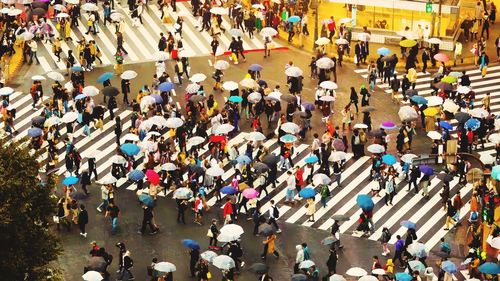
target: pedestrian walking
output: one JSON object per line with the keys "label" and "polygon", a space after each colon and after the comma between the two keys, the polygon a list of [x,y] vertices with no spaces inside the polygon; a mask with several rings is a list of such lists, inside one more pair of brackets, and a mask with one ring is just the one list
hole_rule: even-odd
{"label": "pedestrian walking", "polygon": [[268,254],[272,254],[277,258],[279,258],[279,253],[276,251],[275,246],[275,242],[277,238],[278,237],[274,234],[269,234],[263,242],[264,245],[263,252],[261,255],[261,257],[264,261],[265,260]]}
{"label": "pedestrian walking", "polygon": [[118,218],[120,215],[120,210],[119,208],[114,202],[110,202],[106,210],[105,217],[109,217],[110,219],[112,228],[111,231],[112,234],[116,234],[116,233],[118,229]]}
{"label": "pedestrian walking", "polygon": [[86,225],[87,223],[88,225],[88,213],[85,207],[85,205],[81,204],[79,209],[77,223],[78,221],[78,226],[80,230],[80,235],[86,238],[87,237],[87,233],[85,229]]}

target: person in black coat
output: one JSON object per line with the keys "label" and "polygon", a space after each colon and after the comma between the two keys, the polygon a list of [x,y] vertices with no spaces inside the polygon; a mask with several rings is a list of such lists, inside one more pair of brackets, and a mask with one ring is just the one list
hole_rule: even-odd
{"label": "person in black coat", "polygon": [[354,87],[351,87],[350,99],[350,103],[354,105],[356,109],[356,113],[360,112],[359,111],[358,106],[359,100],[358,95]]}
{"label": "person in black coat", "polygon": [[122,79],[121,82],[121,90],[123,94],[123,101],[125,105],[127,105],[129,104],[128,95],[130,92],[130,80],[124,79]]}
{"label": "person in black coat", "polygon": [[110,118],[113,119],[115,118],[113,110],[117,107],[117,105],[115,97],[111,96],[108,101],[108,109],[110,113]]}
{"label": "person in black coat", "polygon": [[87,223],[88,225],[88,214],[84,205],[82,204],[81,203],[78,217],[78,226],[80,230],[80,235],[84,237],[87,237],[87,232],[86,234],[85,227]]}
{"label": "person in black coat", "polygon": [[460,85],[468,87],[472,84],[471,83],[469,76],[467,75],[465,70],[461,72],[463,73],[461,74],[463,74],[460,81]]}
{"label": "person in black coat", "polygon": [[190,260],[190,277],[195,277],[196,265],[200,257],[200,253],[199,249],[195,248],[189,250]]}
{"label": "person in black coat", "polygon": [[355,54],[357,61],[356,60],[356,65],[359,66],[361,61],[362,56],[361,52],[361,48],[359,44],[360,43],[356,43],[354,50],[355,48]]}
{"label": "person in black coat", "polygon": [[330,254],[326,263],[328,268],[328,275],[330,276],[334,274],[336,274],[336,267],[338,259],[337,251],[336,250],[334,245],[333,243],[329,250],[329,252]]}
{"label": "person in black coat", "polygon": [[91,184],[90,175],[88,171],[86,170],[84,170],[81,175],[81,179],[80,181],[82,190],[83,190],[86,196],[87,196],[91,193],[88,192],[87,185],[89,185]]}
{"label": "person in black coat", "polygon": [[429,52],[427,47],[426,50],[425,48],[422,54],[422,58],[421,56],[423,64],[422,72],[425,73],[426,73],[427,68],[428,66],[427,64],[430,59],[430,57]]}
{"label": "person in black coat", "polygon": [[88,168],[89,182],[91,176],[93,172],[95,177],[96,182],[98,180],[98,176],[97,171],[96,161],[95,157],[89,157],[88,160]]}
{"label": "person in black coat", "polygon": [[115,121],[115,127],[114,129],[116,138],[116,142],[119,147],[120,145],[120,139],[122,132],[121,120],[119,116],[116,116]]}

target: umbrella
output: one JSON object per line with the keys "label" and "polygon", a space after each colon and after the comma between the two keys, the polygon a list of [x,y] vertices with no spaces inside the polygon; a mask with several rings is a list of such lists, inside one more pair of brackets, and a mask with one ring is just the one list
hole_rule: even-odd
{"label": "umbrella", "polygon": [[261,224],[258,229],[258,233],[261,235],[266,236],[268,236],[274,233],[275,233],[275,231],[273,227],[270,224],[266,223],[265,224]]}
{"label": "umbrella", "polygon": [[154,98],[156,104],[159,104],[163,103],[163,99],[160,95],[156,94],[150,94],[149,96]]}
{"label": "umbrella", "polygon": [[280,139],[281,142],[288,143],[292,143],[296,141],[297,141],[297,137],[294,137],[296,136],[289,134],[285,134],[287,135],[282,136]]}
{"label": "umbrella", "polygon": [[295,15],[296,16],[292,16],[288,18],[288,22],[292,23],[296,23],[300,22],[301,18],[300,17]]}
{"label": "umbrella", "polygon": [[497,165],[493,167],[491,173],[491,177],[496,180],[500,180],[500,165]]}
{"label": "umbrella", "polygon": [[382,47],[377,50],[377,54],[384,56],[386,56],[390,54],[391,53],[390,49],[389,49],[385,47]]}
{"label": "umbrella", "polygon": [[364,276],[368,274],[363,268],[357,267],[351,267],[353,268],[349,268],[346,272],[347,275],[354,277],[360,277]]}
{"label": "umbrella", "polygon": [[92,3],[86,3],[81,6],[81,8],[82,10],[87,11],[97,11],[98,9],[97,5],[96,5]]}
{"label": "umbrella", "polygon": [[238,89],[238,84],[236,82],[232,81],[227,81],[222,84],[222,88],[225,90],[232,91]]}
{"label": "umbrella", "polygon": [[330,39],[329,39],[325,37],[321,37],[319,38],[315,41],[315,45],[316,43],[319,47],[320,46],[326,45],[330,43]]}
{"label": "umbrella", "polygon": [[473,168],[469,170],[466,175],[466,179],[468,183],[474,183],[482,179],[483,177],[483,172],[481,169],[477,168]]}
{"label": "umbrella", "polygon": [[418,91],[414,89],[410,89],[406,91],[406,96],[411,98],[412,97],[418,95]]}
{"label": "umbrella", "polygon": [[275,100],[278,101],[281,99],[282,94],[279,92],[272,92],[268,94],[267,97]]}
{"label": "umbrella", "polygon": [[454,116],[456,120],[460,123],[464,123],[470,119],[471,117],[470,115],[464,112],[457,112]]}
{"label": "umbrella", "polygon": [[250,103],[254,103],[254,104],[259,102],[262,98],[262,95],[258,92],[253,92],[248,95],[247,99]]}
{"label": "umbrella", "polygon": [[438,61],[445,62],[449,61],[450,60],[448,56],[446,54],[442,53],[438,53],[434,55],[434,59]]}
{"label": "umbrella", "polygon": [[418,157],[417,155],[413,154],[403,154],[405,155],[401,156],[400,160],[406,163],[412,163],[413,159]]}
{"label": "umbrella", "polygon": [[117,182],[117,179],[111,175],[107,175],[99,181],[99,183],[104,185],[113,184]]}
{"label": "umbrella", "polygon": [[327,57],[322,57],[316,61],[316,66],[321,69],[328,69],[332,68],[335,64],[332,59],[331,59]]}
{"label": "umbrella", "polygon": [[194,240],[188,239],[183,239],[182,242],[183,246],[192,249],[200,249],[200,246],[198,242]]}
{"label": "umbrella", "polygon": [[372,153],[382,153],[386,150],[385,149],[382,145],[376,144],[372,144],[367,147],[367,150]]}
{"label": "umbrella", "polygon": [[137,72],[136,72],[132,70],[127,70],[123,72],[120,76],[120,78],[126,80],[130,80],[138,76]]}
{"label": "umbrella", "polygon": [[327,245],[325,246],[331,245],[337,242],[339,240],[334,236],[331,236],[324,238],[325,239],[321,240],[321,242],[322,245]]}
{"label": "umbrella", "polygon": [[387,154],[382,157],[382,161],[386,164],[390,166],[394,165],[397,162],[396,157],[390,154]]}
{"label": "umbrella", "polygon": [[232,28],[234,29],[229,30],[229,34],[232,36],[238,38],[236,37],[241,37],[245,34],[244,33],[241,29]]}
{"label": "umbrella", "polygon": [[205,139],[205,138],[199,136],[195,136],[190,138],[189,138],[187,142],[187,145],[194,146],[204,143]]}
{"label": "umbrella", "polygon": [[177,128],[182,126],[184,122],[183,121],[183,120],[177,117],[171,117],[166,120],[166,127],[171,128]]}
{"label": "umbrella", "polygon": [[391,121],[384,121],[380,126],[380,128],[388,130],[396,129],[397,127],[395,123]]}
{"label": "umbrella", "polygon": [[84,94],[80,94],[75,97],[75,101],[82,100],[82,99],[86,99],[88,97]]}
{"label": "umbrella", "polygon": [[395,277],[397,281],[409,281],[413,280],[412,274],[411,276],[409,273],[405,272],[399,272],[397,273],[396,273]]}
{"label": "umbrella", "polygon": [[217,253],[216,253],[212,251],[208,250],[209,251],[206,251],[200,254],[200,258],[201,258],[211,263],[216,256],[217,258]]}
{"label": "umbrella", "polygon": [[354,125],[353,128],[356,129],[366,129],[369,127],[365,124],[361,123],[358,123]]}
{"label": "umbrella", "polygon": [[175,88],[175,84],[171,82],[164,82],[159,85],[158,90],[161,92],[168,92],[174,89]]}
{"label": "umbrella", "polygon": [[134,170],[130,172],[128,176],[129,180],[130,180],[135,182],[140,180],[144,178],[145,176],[144,172],[143,172],[140,170]]}
{"label": "umbrella", "polygon": [[259,196],[259,192],[256,190],[252,188],[248,188],[244,190],[243,190],[242,194],[245,198],[249,199],[253,199],[258,197]]}
{"label": "umbrella", "polygon": [[400,41],[400,46],[403,47],[410,48],[416,45],[418,43],[415,40],[407,39]]}
{"label": "umbrella", "polygon": [[[217,143],[221,142],[225,140],[225,137],[223,136],[214,136],[214,135],[209,138],[209,142]],[[217,131],[219,131],[219,133],[223,133],[221,132],[228,133],[224,131],[227,129],[226,128],[222,128],[225,130],[220,130],[221,129],[217,128]],[[227,130],[229,130],[230,131],[228,127]],[[230,126],[232,126],[231,124]]]}
{"label": "umbrella", "polygon": [[122,165],[127,163],[127,161],[123,156],[119,155],[115,155],[111,157],[111,162],[115,164],[119,164]]}
{"label": "umbrella", "polygon": [[457,78],[453,76],[447,76],[443,77],[440,81],[446,83],[452,84],[456,82],[457,82]]}
{"label": "umbrella", "polygon": [[335,82],[331,81],[325,81],[321,82],[319,86],[322,88],[330,90],[334,90],[338,88],[337,84]]}
{"label": "umbrella", "polygon": [[115,87],[111,86],[105,86],[102,91],[103,95],[108,96],[117,96],[119,94],[119,90]]}
{"label": "umbrella", "polygon": [[62,118],[62,122],[67,123],[71,123],[77,120],[78,116],[78,112],[77,112],[69,111],[71,112],[67,112]]}
{"label": "umbrella", "polygon": [[297,97],[293,95],[289,94],[283,94],[285,95],[281,95],[281,99],[289,103],[295,102],[297,99]]}
{"label": "umbrella", "polygon": [[436,87],[444,91],[451,91],[452,89],[452,85],[448,83],[440,82],[436,84]]}
{"label": "umbrella", "polygon": [[160,177],[158,173],[153,170],[149,169],[150,170],[147,170],[145,175],[146,175],[148,181],[152,183],[153,184],[159,184],[160,180]]}
{"label": "umbrella", "polygon": [[56,81],[64,81],[64,77],[61,73],[53,71],[52,71],[48,73],[47,72],[47,77],[48,77],[53,80]]}
{"label": "umbrella", "polygon": [[226,123],[219,126],[218,126],[215,133],[218,134],[226,134],[234,130],[234,126]]}
{"label": "umbrella", "polygon": [[455,113],[458,112],[460,108],[456,103],[449,99],[447,99],[442,105],[444,111],[447,111],[451,113]]}
{"label": "umbrella", "polygon": [[320,185],[325,185],[330,183],[331,181],[330,177],[322,173],[317,173],[319,174],[314,175],[313,179],[313,183],[315,186]]}
{"label": "umbrella", "polygon": [[361,111],[364,112],[371,112],[375,111],[375,108],[372,106],[365,106],[367,107],[363,107]]}
{"label": "umbrella", "polygon": [[88,271],[81,277],[86,281],[100,281],[104,279],[100,272],[94,271]]}
{"label": "umbrella", "polygon": [[244,229],[240,226],[236,224],[227,224],[220,228],[220,233],[228,234],[233,235],[240,236],[244,233]]}
{"label": "umbrella", "polygon": [[377,275],[385,275],[386,273],[386,271],[384,269],[380,268],[376,268],[372,270],[372,274]]}
{"label": "umbrella", "polygon": [[41,136],[43,133],[43,132],[40,128],[34,127],[33,127],[28,130],[28,136],[32,137],[33,138]]}
{"label": "umbrella", "polygon": [[193,193],[189,188],[183,187],[175,190],[173,196],[174,199],[189,199],[193,197]]}
{"label": "umbrella", "polygon": [[313,155],[306,157],[304,160],[305,163],[308,164],[313,164],[319,161],[318,157],[316,155]]}
{"label": "umbrella", "polygon": [[42,8],[36,8],[31,11],[32,15],[43,16],[46,14],[46,10]]}
{"label": "umbrella", "polygon": [[124,19],[125,18],[123,14],[116,12],[114,12],[110,14],[110,17],[112,21],[117,22],[118,22]]}
{"label": "umbrella", "polygon": [[304,110],[306,110],[313,111],[315,108],[314,104],[307,102],[302,102],[301,106],[302,106]]}
{"label": "umbrella", "polygon": [[43,76],[41,75],[40,75],[35,75],[31,77],[33,81],[43,81],[47,79]]}
{"label": "umbrella", "polygon": [[96,257],[90,257],[86,265],[87,269],[93,271],[101,272],[105,272],[108,265],[104,258],[99,256],[94,256]]}
{"label": "umbrella", "polygon": [[333,151],[330,155],[329,159],[328,160],[332,162],[346,160],[347,155],[348,154],[343,151]]}
{"label": "umbrella", "polygon": [[239,96],[230,96],[229,99],[230,102],[237,103],[241,103],[243,100],[243,98]]}
{"label": "umbrella", "polygon": [[268,171],[269,169],[268,165],[267,165],[264,163],[260,162],[256,162],[253,166],[253,168],[255,171],[260,173]]}
{"label": "umbrella", "polygon": [[416,271],[423,272],[425,270],[425,266],[424,265],[421,261],[415,260],[411,260],[410,262],[409,260],[409,265],[412,270],[412,271]]}
{"label": "umbrella", "polygon": [[490,274],[495,275],[500,273],[500,265],[499,265],[496,263],[490,262],[486,262],[479,266],[479,271],[482,273],[486,274]]}
{"label": "umbrella", "polygon": [[269,166],[275,165],[276,164],[280,161],[280,157],[276,155],[272,154],[269,154],[263,157],[262,162]]}
{"label": "umbrella", "polygon": [[212,176],[213,177],[221,176],[226,172],[223,169],[218,166],[213,166],[206,170],[206,175]]}
{"label": "umbrella", "polygon": [[205,74],[201,73],[197,73],[193,75],[189,78],[189,80],[194,83],[199,83],[203,81],[207,78]]}
{"label": "umbrella", "polygon": [[365,211],[369,211],[373,210],[374,206],[374,204],[373,200],[370,196],[363,194],[357,196],[356,201],[357,205],[363,210]]}
{"label": "umbrella", "polygon": [[485,118],[491,114],[486,110],[483,108],[474,108],[474,109],[470,111],[471,116],[477,118],[481,118],[479,119]]}
{"label": "umbrella", "polygon": [[308,277],[306,275],[302,274],[293,274],[291,278],[291,281],[307,281],[308,279]]}
{"label": "umbrella", "polygon": [[480,123],[481,124],[479,120],[474,118],[471,118],[465,122],[464,128],[467,129],[472,129],[470,130],[475,131],[480,127]]}
{"label": "umbrella", "polygon": [[301,189],[299,193],[299,196],[306,199],[313,198],[315,197],[316,193],[316,192],[313,188],[309,187],[307,187],[302,189]]}
{"label": "umbrella", "polygon": [[43,125],[45,121],[45,117],[43,116],[36,116],[31,119],[33,125],[34,124]]}
{"label": "umbrella", "polygon": [[94,86],[87,86],[83,88],[82,93],[89,97],[91,96],[95,96],[99,94],[99,89]]}
{"label": "umbrella", "polygon": [[150,195],[143,193],[139,195],[139,201],[144,204],[148,206],[148,207],[152,207],[154,206],[154,202],[153,198]]}
{"label": "umbrella", "polygon": [[427,42],[431,44],[440,44],[443,42],[438,38],[430,38],[426,40],[428,41]]}
{"label": "umbrella", "polygon": [[437,96],[431,96],[426,98],[428,102],[427,103],[428,106],[430,107],[442,105],[444,101],[443,100],[443,99]]}
{"label": "umbrella", "polygon": [[418,118],[419,116],[415,109],[410,106],[404,106],[400,108],[398,112],[398,116],[400,117],[401,121],[408,121],[413,120]]}
{"label": "umbrella", "polygon": [[167,262],[159,262],[154,265],[154,269],[157,271],[166,273],[170,272],[174,272],[176,271],[176,267],[174,264]]}
{"label": "umbrella", "polygon": [[76,184],[79,180],[78,178],[73,176],[71,176],[64,178],[64,180],[62,182],[63,185],[68,186]]}
{"label": "umbrella", "polygon": [[245,136],[245,138],[246,140],[251,141],[262,141],[266,139],[266,136],[260,132],[256,131],[249,133]]}
{"label": "umbrella", "polygon": [[246,165],[252,162],[252,160],[246,155],[239,155],[236,159],[236,160],[239,164]]}
{"label": "umbrella", "polygon": [[175,164],[168,162],[170,163],[166,163],[161,166],[161,170],[168,171],[174,171],[178,168],[177,167]]}
{"label": "umbrella", "polygon": [[299,77],[303,75],[303,71],[300,68],[292,66],[293,67],[288,67],[285,71],[286,76],[293,77]]}
{"label": "umbrella", "polygon": [[223,60],[219,60],[214,63],[214,68],[218,70],[227,70],[229,67],[230,66],[228,62]]}
{"label": "umbrella", "polygon": [[496,144],[500,143],[500,133],[495,133],[491,134],[488,138],[488,142],[489,141]]}
{"label": "umbrella", "polygon": [[97,78],[97,83],[102,84],[106,81],[112,78],[114,74],[111,72],[106,72],[99,76],[98,80]]}
{"label": "umbrella", "polygon": [[299,132],[300,131],[300,127],[296,124],[292,122],[285,122],[287,123],[283,123],[280,128],[285,132],[291,134],[295,134]]}
{"label": "umbrella", "polygon": [[273,37],[279,33],[273,28],[271,27],[265,27],[260,31],[260,35],[264,37]]}
{"label": "umbrella", "polygon": [[133,156],[137,155],[140,151],[140,149],[138,145],[137,144],[129,143],[125,143],[120,146],[121,151],[125,154],[129,156]]}
{"label": "umbrella", "polygon": [[381,58],[381,61],[386,62],[392,62],[396,60],[397,58],[397,56],[395,55],[391,55],[393,56],[385,56]]}
{"label": "umbrella", "polygon": [[192,83],[188,85],[185,89],[185,90],[187,93],[194,94],[198,92],[201,86],[200,85],[195,83]]}
{"label": "umbrella", "polygon": [[349,219],[349,217],[343,214],[338,214],[334,215],[330,218],[336,221],[348,221]]}
{"label": "umbrella", "polygon": [[412,222],[407,220],[404,220],[400,222],[400,225],[404,227],[410,229],[414,229],[415,231],[416,227],[416,224]]}
{"label": "umbrella", "polygon": [[419,169],[423,174],[428,175],[432,175],[434,173],[433,168],[430,168],[432,167],[425,165],[423,165],[419,167]]}
{"label": "umbrella", "polygon": [[348,45],[349,43],[346,39],[342,38],[337,39],[335,40],[335,44],[340,45]]}
{"label": "umbrella", "polygon": [[440,127],[441,127],[447,130],[452,130],[453,128],[453,126],[449,123],[445,121],[440,121],[439,123]]}
{"label": "umbrella", "polygon": [[463,86],[461,85],[457,87],[457,93],[464,94],[468,94],[471,90],[471,88],[467,86]]}
{"label": "umbrella", "polygon": [[153,54],[153,59],[159,62],[161,61],[165,61],[169,58],[169,54],[166,52],[162,51],[158,51]]}
{"label": "umbrella", "polygon": [[430,108],[425,109],[423,112],[426,117],[432,117],[436,116],[439,112],[439,110],[438,109],[434,107],[430,107]]}
{"label": "umbrella", "polygon": [[309,260],[305,260],[303,261],[299,264],[299,268],[302,269],[308,269],[313,266],[315,266],[315,263],[313,261]]}
{"label": "umbrella", "polygon": [[215,7],[210,9],[210,13],[217,15],[227,15],[228,13],[227,9],[226,9],[222,7]]}
{"label": "umbrella", "polygon": [[14,89],[10,87],[4,87],[0,89],[0,96],[8,96],[12,94],[13,92],[14,94]]}
{"label": "umbrella", "polygon": [[358,279],[358,281],[379,281],[379,280],[376,276],[370,275],[365,275]]}
{"label": "umbrella", "polygon": [[453,76],[457,78],[459,78],[463,76],[463,73],[462,72],[454,71],[452,72],[451,72],[447,75]]}
{"label": "umbrella", "polygon": [[226,186],[220,189],[220,191],[221,193],[231,195],[235,194],[239,191],[237,190],[231,186]]}
{"label": "umbrella", "polygon": [[452,274],[457,272],[457,268],[455,264],[452,262],[448,260],[447,260],[442,263],[441,267],[444,271],[449,273]]}
{"label": "umbrella", "polygon": [[250,268],[251,271],[257,274],[264,274],[268,272],[269,268],[266,264],[260,263],[255,263],[251,265]]}

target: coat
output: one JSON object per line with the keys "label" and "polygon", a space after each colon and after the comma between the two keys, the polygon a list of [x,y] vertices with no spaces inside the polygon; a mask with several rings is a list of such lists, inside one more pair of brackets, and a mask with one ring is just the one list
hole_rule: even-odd
{"label": "coat", "polygon": [[310,216],[315,215],[313,214],[317,211],[316,210],[314,199],[311,199],[311,198],[307,200],[308,207],[307,208],[307,215]]}
{"label": "coat", "polygon": [[273,235],[268,236],[264,242],[263,243],[268,245],[267,253],[274,253],[275,251],[275,245],[276,235],[272,234]]}

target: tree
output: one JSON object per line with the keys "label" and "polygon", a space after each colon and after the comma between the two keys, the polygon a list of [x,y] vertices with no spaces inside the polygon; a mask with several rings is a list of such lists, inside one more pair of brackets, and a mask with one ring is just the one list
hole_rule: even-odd
{"label": "tree", "polygon": [[30,153],[30,146],[26,144],[26,139],[9,143],[5,139],[0,141],[0,273],[3,280],[48,280],[52,273],[58,271],[51,268],[52,262],[56,260],[61,251],[59,239],[49,229],[49,223],[56,211],[56,200],[51,196],[55,183],[54,178],[49,178],[45,184],[38,179],[39,164],[36,159],[40,153]]}

